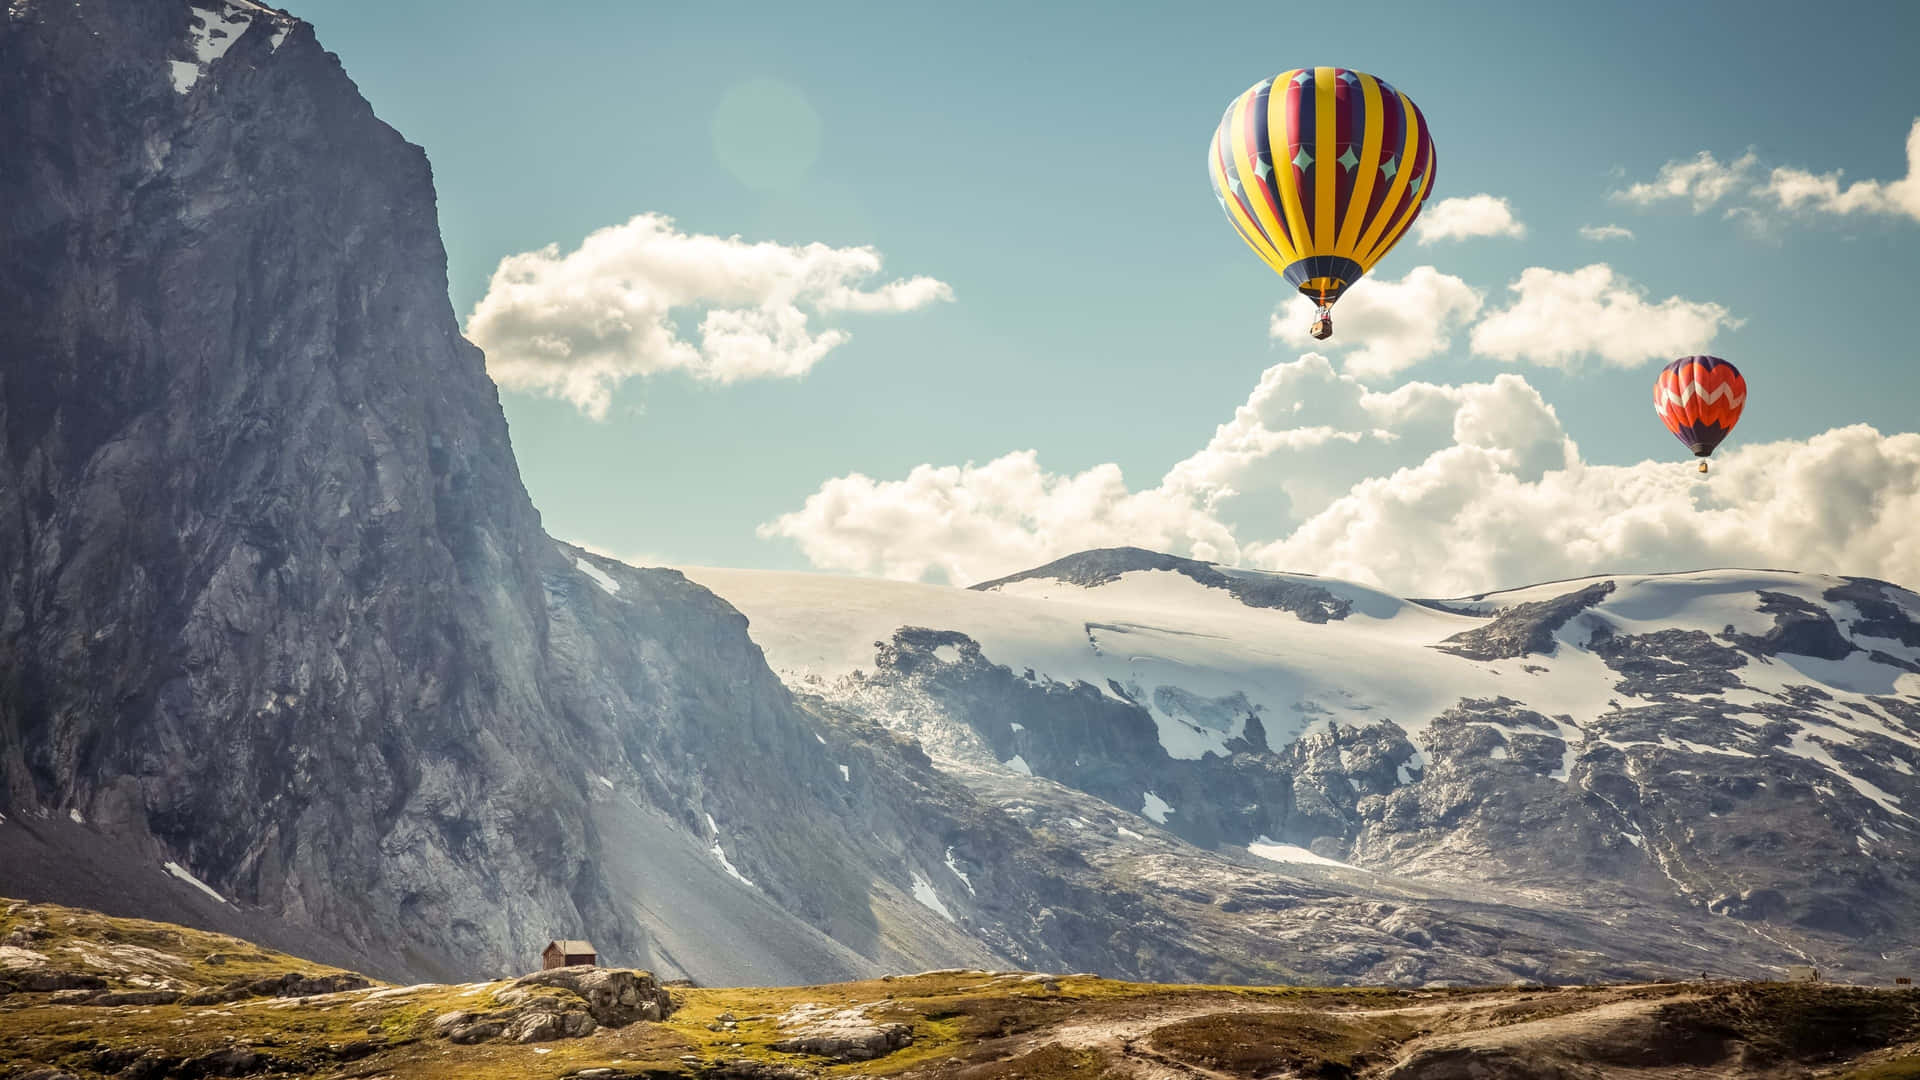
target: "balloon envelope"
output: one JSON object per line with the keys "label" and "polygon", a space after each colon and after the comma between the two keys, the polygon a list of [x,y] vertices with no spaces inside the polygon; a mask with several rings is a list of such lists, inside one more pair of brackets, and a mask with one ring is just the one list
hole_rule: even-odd
{"label": "balloon envelope", "polygon": [[1746,382],[1735,366],[1724,359],[1710,356],[1690,356],[1673,361],[1658,374],[1654,389],[1654,410],[1673,434],[1697,456],[1708,457],[1739,421],[1747,395]]}
{"label": "balloon envelope", "polygon": [[1272,268],[1316,303],[1331,304],[1391,249],[1417,217],[1433,186],[1435,151],[1423,114],[1409,97],[1374,76],[1344,68],[1322,67],[1287,71],[1253,86],[1229,105],[1209,148],[1208,169],[1214,191],[1235,230]]}

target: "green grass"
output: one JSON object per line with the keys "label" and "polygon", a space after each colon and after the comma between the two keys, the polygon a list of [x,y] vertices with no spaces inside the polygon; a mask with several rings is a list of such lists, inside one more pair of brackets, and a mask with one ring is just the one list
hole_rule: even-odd
{"label": "green grass", "polygon": [[[1770,984],[1702,989],[1681,985],[1527,992],[1496,988],[1429,990],[1137,984],[1073,975],[1045,983],[1017,975],[954,972],[805,987],[678,989],[670,1019],[529,1046],[492,1042],[459,1047],[433,1034],[435,1018],[455,1011],[488,1012],[512,982],[371,989],[304,999],[253,998],[221,1005],[51,1006],[45,993],[0,994],[0,1075],[22,1066],[53,1065],[84,1077],[110,1076],[145,1055],[172,1067],[236,1045],[262,1055],[261,1067],[284,1077],[393,1075],[435,1080],[556,1080],[588,1067],[662,1078],[697,1075],[707,1065],[738,1059],[802,1067],[825,1076],[909,1076],[919,1080],[1101,1080],[1123,1074],[1121,1054],[1239,1076],[1348,1076],[1391,1057],[1430,1028],[1452,1032],[1501,1027],[1629,999],[1645,999],[1669,1023],[1699,1036],[1708,1047],[1738,1040],[1780,1067],[1802,1067],[1853,1080],[1920,1080],[1920,1058],[1889,1056],[1920,1039],[1920,995],[1825,986]],[[47,905],[0,902],[0,936],[47,956],[49,969],[99,974],[117,991],[166,986],[188,991],[295,971],[305,976],[337,974],[336,970],[221,935]],[[841,1064],[775,1050],[781,1016],[801,1004],[863,1009],[871,1020],[909,1025],[913,1043],[877,1061]],[[1063,1043],[1049,1033],[1068,1023],[1139,1032],[1125,1042]],[[1456,1005],[1439,1015],[1394,1010]],[[563,1000],[567,992],[538,988],[533,994]],[[1190,1018],[1154,1026],[1177,1010]],[[713,1030],[730,1013],[734,1029]]]}

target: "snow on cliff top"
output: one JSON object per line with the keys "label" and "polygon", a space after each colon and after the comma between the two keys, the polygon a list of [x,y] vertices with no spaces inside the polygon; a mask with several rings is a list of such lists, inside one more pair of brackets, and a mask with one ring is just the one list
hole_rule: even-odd
{"label": "snow on cliff top", "polygon": [[[854,671],[874,669],[876,648],[904,626],[956,631],[978,642],[984,659],[1041,682],[1088,684],[1109,697],[1130,699],[1151,713],[1168,754],[1189,759],[1220,752],[1244,731],[1247,711],[1259,713],[1270,745],[1281,746],[1329,719],[1361,725],[1391,719],[1417,738],[1433,718],[1466,698],[1512,698],[1550,717],[1565,717],[1569,746],[1584,740],[1580,726],[1610,710],[1622,676],[1584,646],[1586,631],[1571,623],[1562,630],[1556,654],[1485,661],[1430,647],[1517,604],[1555,598],[1604,579],[1616,589],[1593,609],[1626,635],[1669,629],[1765,634],[1774,620],[1759,610],[1761,591],[1786,593],[1833,611],[1844,631],[1851,606],[1822,597],[1844,579],[1769,571],[1730,570],[1671,575],[1609,575],[1445,602],[1446,611],[1343,581],[1296,575],[1353,605],[1346,617],[1311,623],[1289,610],[1249,606],[1229,591],[1173,570],[1128,570],[1092,585],[1030,575],[989,585],[988,591],[811,573],[684,567],[680,570],[742,610],[771,666],[793,685],[831,695]],[[1728,692],[1730,698],[1774,699],[1790,684],[1816,684],[1838,693],[1920,694],[1920,677],[1857,654],[1841,662],[1791,656],[1755,660],[1740,672],[1747,686]]]}

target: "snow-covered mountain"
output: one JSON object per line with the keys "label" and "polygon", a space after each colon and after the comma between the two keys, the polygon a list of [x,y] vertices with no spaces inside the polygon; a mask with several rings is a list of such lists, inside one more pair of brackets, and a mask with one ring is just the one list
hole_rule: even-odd
{"label": "snow-covered mountain", "polygon": [[1224,568],[1130,548],[1086,552],[972,590],[825,575],[689,568],[685,572],[747,614],[750,633],[788,684],[827,711],[868,718],[917,738],[943,767],[995,800],[1043,806],[1063,786],[1182,838],[1194,874],[1212,861],[1279,860],[1292,874],[1328,861],[1465,896],[1483,890],[1538,909],[1652,920],[1711,966],[1747,956],[1803,954],[1834,967],[1876,970],[1920,957],[1910,914],[1920,907],[1914,862],[1920,798],[1920,596],[1882,581],[1757,570],[1611,575],[1453,600],[1408,600],[1345,581]]}

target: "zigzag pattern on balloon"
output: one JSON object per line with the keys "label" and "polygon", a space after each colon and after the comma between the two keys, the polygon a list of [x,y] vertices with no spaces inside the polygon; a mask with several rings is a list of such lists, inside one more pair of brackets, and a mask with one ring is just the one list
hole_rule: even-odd
{"label": "zigzag pattern on balloon", "polygon": [[1735,409],[1743,407],[1745,398],[1732,384],[1723,384],[1709,390],[1697,382],[1681,383],[1678,394],[1664,385],[1656,386],[1655,393],[1656,409],[1664,402],[1684,406],[1696,398],[1704,403],[1725,403]]}
{"label": "zigzag pattern on balloon", "polygon": [[1671,432],[1697,455],[1706,456],[1728,434],[1741,415],[1746,398],[1745,380],[1733,365],[1716,357],[1698,356],[1682,358],[1666,366],[1656,379],[1653,396],[1655,411]]}

